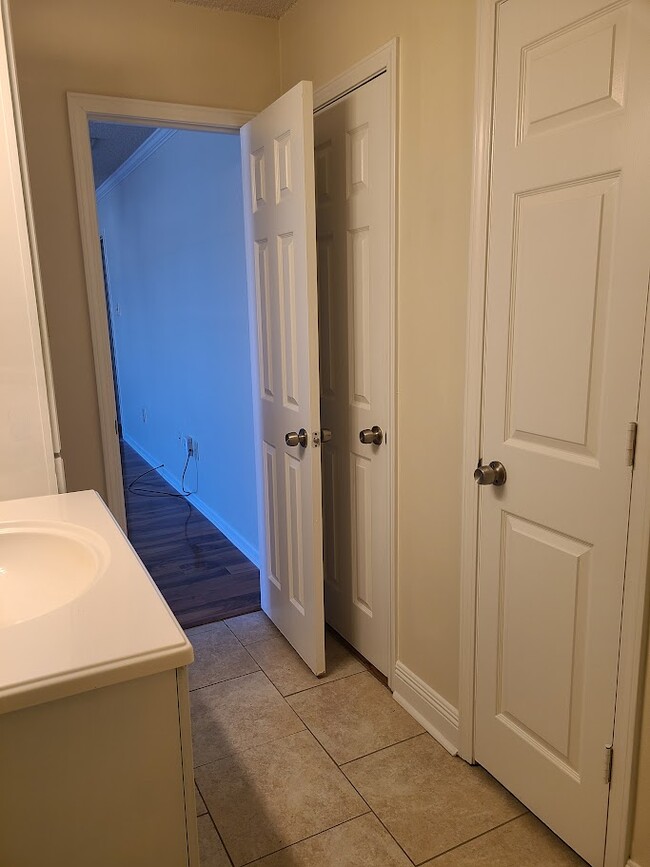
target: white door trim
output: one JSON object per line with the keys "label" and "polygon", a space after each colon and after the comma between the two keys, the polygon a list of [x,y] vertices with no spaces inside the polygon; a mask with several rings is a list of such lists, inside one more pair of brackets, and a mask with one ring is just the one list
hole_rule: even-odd
{"label": "white door trim", "polygon": [[[477,542],[479,527],[478,491],[472,475],[481,451],[481,436],[487,236],[489,199],[496,11],[502,0],[475,0],[477,17],[473,183],[469,259],[469,295],[467,333],[461,555],[460,662],[459,671],[459,753],[468,761],[474,761],[474,719],[477,579]],[[647,314],[638,417],[638,435],[635,470],[633,474],[616,705],[613,775],[610,793],[604,867],[623,867],[629,855],[631,812],[641,699],[645,623],[646,619],[648,554],[650,539],[650,340]]]}
{"label": "white door trim", "polygon": [[396,403],[397,373],[397,268],[398,261],[397,230],[398,82],[399,40],[395,38],[332,80],[316,90],[314,94],[315,111],[340,98],[380,74],[387,74],[390,105],[389,129],[390,151],[390,268],[390,311],[389,368],[390,372],[388,425],[389,471],[390,522],[389,543],[390,596],[389,601],[389,663],[388,684],[393,689],[396,668],[397,628],[397,455],[398,437]]}
{"label": "white door trim", "polygon": [[116,400],[113,379],[107,315],[95,199],[95,193],[88,121],[98,120],[195,130],[234,132],[255,115],[250,112],[132,99],[92,94],[68,93],[67,97],[83,254],[99,408],[100,424],[108,505],[119,524],[126,530],[126,519],[119,442],[115,429],[116,415]]}

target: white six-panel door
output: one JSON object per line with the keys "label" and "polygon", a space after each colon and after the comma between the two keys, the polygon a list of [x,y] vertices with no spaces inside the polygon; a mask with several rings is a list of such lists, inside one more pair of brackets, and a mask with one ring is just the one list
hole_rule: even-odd
{"label": "white six-panel door", "polygon": [[480,502],[476,757],[484,766],[593,865],[602,864],[608,802],[606,747],[612,743],[621,612],[632,467],[628,465],[628,430],[636,418],[643,333],[650,268],[650,97],[650,4],[645,0],[605,4],[602,0],[506,0],[497,10],[493,145],[487,269],[487,306],[482,449],[484,462],[500,460],[508,470],[505,487],[482,487]]}
{"label": "white six-panel door", "polygon": [[[315,144],[321,379],[321,424],[332,431],[332,439],[323,445],[323,489],[326,616],[329,623],[382,672],[388,674],[390,569],[389,550],[390,519],[389,452],[392,442],[388,426],[390,386],[389,356],[390,336],[390,125],[388,80],[383,74],[315,114]],[[360,442],[359,432],[379,425],[385,435],[380,445]]]}
{"label": "white six-panel door", "polygon": [[[262,607],[316,675],[325,672],[322,527],[317,287],[313,131],[313,93],[311,83],[302,81],[241,129],[241,140],[247,240],[251,272],[249,276],[254,370],[258,371],[255,398],[259,444],[261,592]],[[287,445],[286,434],[301,434],[302,444]],[[236,430],[232,447],[236,448]]]}

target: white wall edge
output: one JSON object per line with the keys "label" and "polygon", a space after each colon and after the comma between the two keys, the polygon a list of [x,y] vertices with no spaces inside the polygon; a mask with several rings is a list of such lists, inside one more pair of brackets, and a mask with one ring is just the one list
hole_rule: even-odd
{"label": "white wall edge", "polygon": [[[260,567],[259,551],[246,539],[197,495],[193,494],[186,498],[192,505],[241,551],[256,567]],[[159,473],[167,483],[173,487],[177,492],[182,493],[182,486],[180,480],[167,470],[164,464],[159,461],[124,431],[122,435],[126,443],[138,453],[140,457]]]}
{"label": "white wall edge", "polygon": [[395,666],[393,682],[394,689],[393,698],[419,722],[432,737],[436,740],[452,755],[458,755],[458,710],[398,660]]}
{"label": "white wall edge", "polygon": [[96,190],[96,202],[100,201],[143,163],[153,155],[165,142],[176,134],[180,130],[174,129],[156,129],[111,175],[106,178]]}

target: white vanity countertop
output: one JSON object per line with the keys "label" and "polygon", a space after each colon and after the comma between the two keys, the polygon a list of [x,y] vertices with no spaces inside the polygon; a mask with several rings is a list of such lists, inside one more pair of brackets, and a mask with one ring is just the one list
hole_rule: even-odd
{"label": "white vanity countertop", "polygon": [[0,502],[0,531],[12,525],[59,525],[73,532],[78,527],[97,542],[99,568],[97,576],[81,595],[45,614],[0,627],[0,713],[10,711],[189,664],[193,659],[192,647],[148,573],[98,494],[94,490],[59,495]]}

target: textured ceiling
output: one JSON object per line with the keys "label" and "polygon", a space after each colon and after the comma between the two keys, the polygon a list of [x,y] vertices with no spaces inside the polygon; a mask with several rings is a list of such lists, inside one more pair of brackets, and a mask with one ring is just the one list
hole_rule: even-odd
{"label": "textured ceiling", "polygon": [[126,124],[91,121],[89,125],[95,185],[96,189],[107,178],[154,132],[155,128],[138,126]]}
{"label": "textured ceiling", "polygon": [[178,2],[210,8],[255,15],[270,18],[279,19],[297,0],[171,0],[171,2]]}

